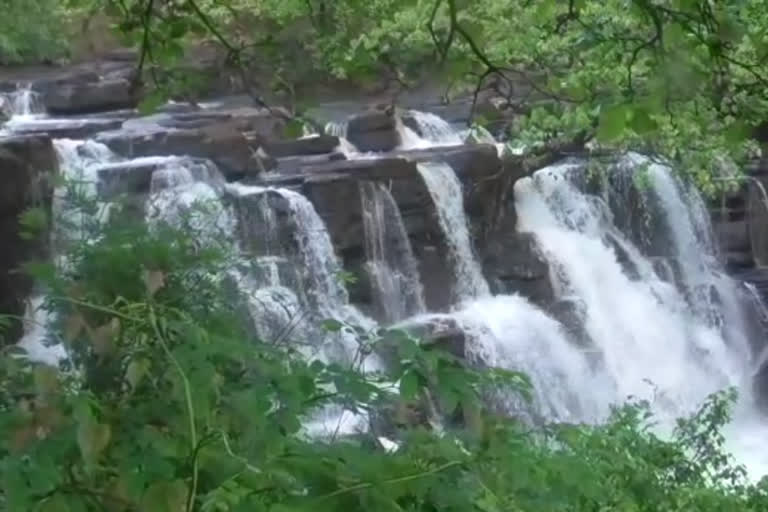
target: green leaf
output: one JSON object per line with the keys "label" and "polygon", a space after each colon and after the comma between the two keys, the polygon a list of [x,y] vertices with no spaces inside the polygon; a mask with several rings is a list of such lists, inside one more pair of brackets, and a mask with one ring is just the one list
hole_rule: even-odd
{"label": "green leaf", "polygon": [[399,340],[397,348],[399,357],[403,360],[412,360],[416,357],[419,352],[419,347],[415,341],[407,337],[405,337]]}
{"label": "green leaf", "polygon": [[597,133],[598,140],[602,142],[609,142],[618,139],[622,135],[627,123],[628,109],[625,105],[616,105],[603,110],[600,115]]}
{"label": "green leaf", "polygon": [[401,377],[399,385],[399,389],[401,397],[407,400],[415,398],[419,390],[419,378],[418,374],[411,370],[412,371],[406,371]]}
{"label": "green leaf", "polygon": [[37,365],[34,370],[34,377],[35,389],[38,394],[42,396],[49,395],[58,389],[58,369],[45,365]]}
{"label": "green leaf", "polygon": [[145,358],[137,358],[132,360],[131,361],[126,370],[126,379],[132,389],[136,389],[150,368],[150,361]]}
{"label": "green leaf", "polygon": [[97,423],[95,419],[91,418],[79,423],[77,433],[77,441],[83,458],[87,465],[93,465],[98,459],[101,454],[108,445],[111,437],[111,429],[109,425]]}
{"label": "green leaf", "polygon": [[644,135],[654,132],[658,127],[656,121],[654,120],[646,109],[639,108],[633,110],[630,123],[630,127],[639,135]]}
{"label": "green leaf", "polygon": [[289,138],[298,138],[303,135],[304,125],[300,120],[296,119],[290,119],[285,125],[283,132],[284,137]]}
{"label": "green leaf", "polygon": [[141,510],[144,512],[184,512],[186,508],[186,500],[188,492],[187,485],[181,480],[176,480],[169,482],[160,482],[152,484],[145,493],[142,499],[142,505]]}
{"label": "green leaf", "polygon": [[26,240],[30,240],[39,236],[47,230],[48,226],[48,216],[44,209],[39,207],[33,207],[25,210],[19,217],[19,221],[21,228],[19,235]]}
{"label": "green leaf", "polygon": [[160,90],[156,90],[144,97],[144,99],[139,103],[138,108],[139,112],[143,115],[148,115],[153,113],[166,102],[167,98],[166,94]]}
{"label": "green leaf", "polygon": [[339,332],[343,328],[344,324],[336,319],[325,319],[321,325],[322,329],[328,332]]}

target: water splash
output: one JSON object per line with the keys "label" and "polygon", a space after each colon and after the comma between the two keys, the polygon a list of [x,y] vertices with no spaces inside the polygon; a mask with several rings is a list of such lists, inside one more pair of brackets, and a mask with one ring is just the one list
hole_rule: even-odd
{"label": "water splash", "polygon": [[[532,232],[552,266],[562,294],[577,298],[584,307],[580,314],[588,339],[583,340],[596,354],[594,370],[608,391],[592,394],[600,411],[612,403],[621,403],[630,396],[649,400],[663,426],[670,427],[676,418],[690,414],[709,394],[732,385],[742,389],[742,400],[734,422],[728,430],[733,439],[729,441],[739,458],[751,468],[763,467],[765,462],[744,451],[739,438],[757,423],[752,405],[750,378],[753,366],[747,345],[746,328],[742,321],[738,300],[713,255],[713,245],[709,235],[709,223],[697,193],[683,186],[664,166],[650,167],[651,191],[659,198],[658,207],[667,224],[670,256],[676,259],[683,270],[683,287],[662,280],[653,269],[653,262],[624,234],[618,233],[608,207],[601,198],[585,194],[573,184],[573,174],[581,164],[571,163],[548,167],[516,183],[515,193],[519,229]],[[701,305],[702,297],[685,290],[705,286],[718,290],[717,306],[723,313],[719,319],[713,319]],[[629,272],[619,258],[621,248],[628,249],[629,258],[635,265],[635,272]],[[559,360],[551,359],[552,364],[563,369]],[[608,234],[621,244],[608,243]],[[556,391],[548,387],[547,395]]]}
{"label": "water splash", "polygon": [[458,302],[469,299],[489,295],[490,291],[479,264],[474,254],[469,229],[468,220],[464,211],[462,185],[453,169],[445,163],[430,162],[418,164],[418,170],[428,189],[438,214],[439,222],[447,243],[456,282],[455,298]]}
{"label": "water splash", "polygon": [[452,315],[464,326],[466,336],[466,352],[469,359],[487,366],[524,371],[532,380],[534,401],[531,408],[515,394],[498,395],[495,400],[505,411],[528,416],[532,422],[551,421],[565,422],[598,421],[609,413],[607,395],[612,395],[612,382],[592,369],[592,354],[569,339],[562,325],[521,296],[502,296],[479,298]]}
{"label": "water splash", "polygon": [[0,111],[13,121],[19,121],[35,119],[45,115],[45,108],[40,99],[40,94],[32,90],[31,84],[23,84],[18,86],[16,91],[9,93],[0,93]]}
{"label": "water splash", "polygon": [[425,311],[424,295],[417,263],[397,204],[386,186],[379,182],[361,181],[360,188],[368,274],[371,278],[381,318],[389,324]]}
{"label": "water splash", "polygon": [[398,122],[397,127],[400,133],[402,142],[400,148],[403,149],[420,149],[438,146],[446,146],[461,145],[464,141],[460,134],[448,123],[440,117],[431,113],[414,110],[409,110],[406,115],[416,124],[417,131],[404,124],[398,117]]}

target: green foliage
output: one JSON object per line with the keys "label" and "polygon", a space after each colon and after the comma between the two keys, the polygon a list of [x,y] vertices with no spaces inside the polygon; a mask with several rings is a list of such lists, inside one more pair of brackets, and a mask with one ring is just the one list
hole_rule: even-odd
{"label": "green foliage", "polygon": [[57,58],[66,55],[66,35],[61,24],[66,18],[66,14],[62,4],[59,0],[8,0],[2,3],[2,12],[0,16],[0,65],[24,62],[39,62]]}
{"label": "green foliage", "polygon": [[404,86],[426,75],[442,78],[447,96],[463,90],[490,89],[509,100],[518,116],[508,135],[530,148],[546,147],[568,141],[596,140],[600,148],[611,150],[635,149],[671,160],[709,192],[719,185],[718,178],[733,160],[739,164],[757,153],[749,134],[766,119],[768,104],[762,94],[768,84],[768,45],[765,34],[768,6],[764,0],[732,0],[714,3],[707,0],[585,0],[573,1],[481,0],[474,2],[455,0],[373,0],[368,2],[315,0],[207,0],[165,5],[155,19],[144,14],[148,0],[131,0],[120,13],[121,28],[135,43],[156,48],[156,69],[178,56],[186,40],[203,36],[219,42],[242,69],[266,72],[275,79],[269,88],[294,92],[294,85],[329,75],[363,82],[393,80]]}
{"label": "green foliage", "polygon": [[[768,487],[750,484],[724,451],[721,431],[736,396],[731,390],[714,396],[692,417],[680,421],[671,439],[661,439],[653,433],[648,403],[630,404],[617,410],[605,425],[543,425],[535,428],[485,409],[486,398],[499,391],[531,398],[529,380],[521,373],[469,367],[456,357],[423,346],[405,331],[389,330],[371,334],[331,318],[322,325],[329,332],[357,331],[362,353],[378,351],[387,362],[387,371],[362,374],[357,367],[304,359],[293,347],[255,339],[231,308],[231,298],[222,278],[232,263],[230,254],[196,222],[136,224],[120,213],[104,225],[93,215],[71,225],[82,228],[69,238],[69,261],[57,268],[39,264],[28,266],[50,290],[46,306],[56,317],[50,335],[66,344],[70,355],[59,369],[31,363],[12,352],[0,360],[0,509],[61,512],[140,511],[175,512],[389,510],[465,512],[634,510],[639,511],[763,511],[768,503]],[[370,432],[362,434],[311,438],[301,425],[339,408],[371,414]],[[393,411],[394,427],[373,419]],[[381,435],[398,440],[396,449],[382,444]],[[424,427],[431,422],[443,423],[438,432]],[[430,421],[412,419],[416,409]]]}

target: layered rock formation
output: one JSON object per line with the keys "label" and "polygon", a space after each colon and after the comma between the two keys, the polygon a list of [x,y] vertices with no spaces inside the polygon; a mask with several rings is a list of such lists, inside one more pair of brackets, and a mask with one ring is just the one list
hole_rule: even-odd
{"label": "layered rock formation", "polygon": [[[25,315],[25,302],[32,291],[33,281],[22,271],[21,266],[29,260],[44,256],[47,244],[46,232],[32,238],[23,233],[20,224],[20,216],[29,208],[39,207],[46,212],[50,211],[53,187],[53,181],[57,168],[57,160],[50,138],[43,136],[16,136],[0,137],[0,230],[0,312],[17,316]],[[5,339],[17,339],[21,333],[21,324],[13,323],[10,330],[5,333]]]}

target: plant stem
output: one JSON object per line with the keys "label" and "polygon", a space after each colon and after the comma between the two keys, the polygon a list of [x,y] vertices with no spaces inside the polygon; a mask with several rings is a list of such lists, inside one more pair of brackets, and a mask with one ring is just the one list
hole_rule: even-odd
{"label": "plant stem", "polygon": [[[191,391],[191,387],[188,379],[181,365],[173,355],[165,341],[157,323],[157,319],[155,313],[154,308],[149,306],[149,317],[151,325],[160,344],[166,354],[180,375],[184,388],[186,404],[189,420],[189,425],[191,441],[191,446],[194,454],[197,449],[197,435],[195,421],[195,414]],[[186,512],[192,512],[195,497],[197,492],[198,474],[198,461],[196,455],[192,461],[192,485],[188,495],[186,507]]]}
{"label": "plant stem", "polygon": [[[463,464],[463,461],[451,461],[428,471],[387,480],[380,483],[383,485],[388,485],[400,483],[423,478]],[[373,487],[374,484],[370,482],[364,482],[352,486],[337,490],[317,498],[316,501],[322,501],[341,495]]]}

